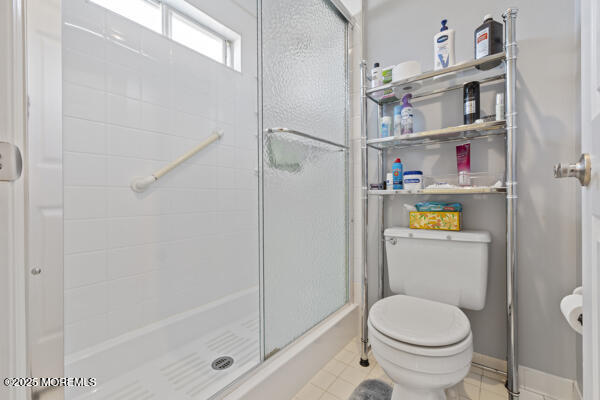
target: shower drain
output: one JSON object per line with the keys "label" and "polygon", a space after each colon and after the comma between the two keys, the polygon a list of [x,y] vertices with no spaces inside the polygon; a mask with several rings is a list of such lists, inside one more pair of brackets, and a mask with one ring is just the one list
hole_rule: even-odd
{"label": "shower drain", "polygon": [[221,356],[214,360],[211,365],[214,370],[223,370],[228,368],[232,366],[234,362],[234,358],[227,356]]}

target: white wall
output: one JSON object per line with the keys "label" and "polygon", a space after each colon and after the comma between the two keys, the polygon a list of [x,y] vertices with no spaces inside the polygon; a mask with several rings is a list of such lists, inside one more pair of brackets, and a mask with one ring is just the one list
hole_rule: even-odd
{"label": "white wall", "polygon": [[[191,2],[205,12],[242,35],[242,73],[237,72],[85,0],[64,0],[63,48],[65,273],[65,353],[70,354],[177,313],[191,309],[258,284],[258,223],[256,160],[256,17],[251,8],[247,10],[234,3],[197,0]],[[216,128],[225,130],[224,138],[166,176],[145,193],[136,195],[128,186],[132,178],[150,174],[196,145]]]}
{"label": "white wall", "polygon": [[[519,360],[522,365],[572,379],[576,376],[576,335],[565,323],[559,309],[560,299],[577,285],[578,188],[575,182],[557,182],[552,177],[552,165],[559,160],[574,160],[578,158],[579,144],[578,131],[579,77],[578,15],[573,2],[519,1],[447,2],[402,2],[386,0],[370,0],[366,20],[365,54],[370,66],[374,61],[386,65],[413,59],[420,61],[424,70],[431,69],[433,64],[432,38],[439,30],[440,20],[447,17],[450,27],[456,29],[456,59],[460,61],[473,58],[473,31],[481,22],[483,15],[490,12],[501,22],[501,12],[510,6],[520,7],[517,29],[519,45],[518,76],[518,155],[519,193],[518,228]],[[492,255],[486,308],[480,312],[468,312],[475,338],[475,351],[500,358],[505,356],[505,276],[504,200],[501,196],[460,197],[465,207],[464,220],[466,229],[487,229],[493,234]],[[462,119],[462,94],[458,91],[445,97],[441,103],[431,100],[415,102],[417,125],[423,127],[437,127],[460,123]],[[444,171],[455,172],[454,145],[448,145],[436,150],[390,153],[390,158],[400,155],[405,160],[405,168],[422,169],[425,173],[440,174]],[[503,171],[503,142],[496,139],[489,143],[474,143],[472,150],[472,166],[475,171]],[[388,202],[386,210],[387,225],[407,225],[401,203],[423,200],[403,197]],[[484,92],[482,100],[482,114],[493,113],[493,94],[502,88],[497,86]],[[376,294],[376,283],[372,283],[370,299]],[[372,123],[376,116],[371,106],[369,117]],[[371,258],[371,266],[376,265],[376,253]],[[376,242],[372,240],[369,247],[375,250]],[[376,238],[374,228],[371,237]]]}

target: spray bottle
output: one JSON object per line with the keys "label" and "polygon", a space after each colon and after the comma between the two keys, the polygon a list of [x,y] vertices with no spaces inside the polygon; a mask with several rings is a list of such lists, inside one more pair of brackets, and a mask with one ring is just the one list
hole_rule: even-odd
{"label": "spray bottle", "polygon": [[401,134],[406,134],[413,133],[413,109],[412,104],[408,103],[412,97],[412,94],[408,93],[402,99],[403,105],[402,103],[401,116]]}

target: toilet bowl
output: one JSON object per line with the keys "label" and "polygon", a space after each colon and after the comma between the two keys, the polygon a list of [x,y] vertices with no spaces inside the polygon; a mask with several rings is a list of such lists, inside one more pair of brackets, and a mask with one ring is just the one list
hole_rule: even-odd
{"label": "toilet bowl", "polygon": [[394,383],[392,400],[446,400],[445,390],[455,385],[464,379],[469,372],[473,351],[472,335],[468,318],[459,308],[445,303],[404,295],[395,295],[380,300],[374,304],[370,311],[368,320],[369,338],[375,359]]}

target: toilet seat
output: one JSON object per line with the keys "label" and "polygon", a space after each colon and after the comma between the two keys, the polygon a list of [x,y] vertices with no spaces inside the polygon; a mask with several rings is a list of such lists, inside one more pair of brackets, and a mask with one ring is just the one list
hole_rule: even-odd
{"label": "toilet seat", "polygon": [[453,356],[462,353],[471,347],[472,347],[473,340],[472,333],[469,332],[468,336],[461,341],[452,345],[435,347],[429,346],[418,346],[402,342],[391,338],[382,333],[375,328],[370,319],[368,322],[370,343],[376,340],[386,345],[390,348],[408,354],[416,356],[423,356],[428,358],[445,357]]}
{"label": "toilet seat", "polygon": [[377,301],[370,310],[369,317],[370,325],[379,333],[392,341],[402,343],[414,347],[432,348],[437,354],[441,347],[454,347],[464,341],[471,333],[469,320],[461,310],[454,306],[430,300],[404,295],[395,295]]}

